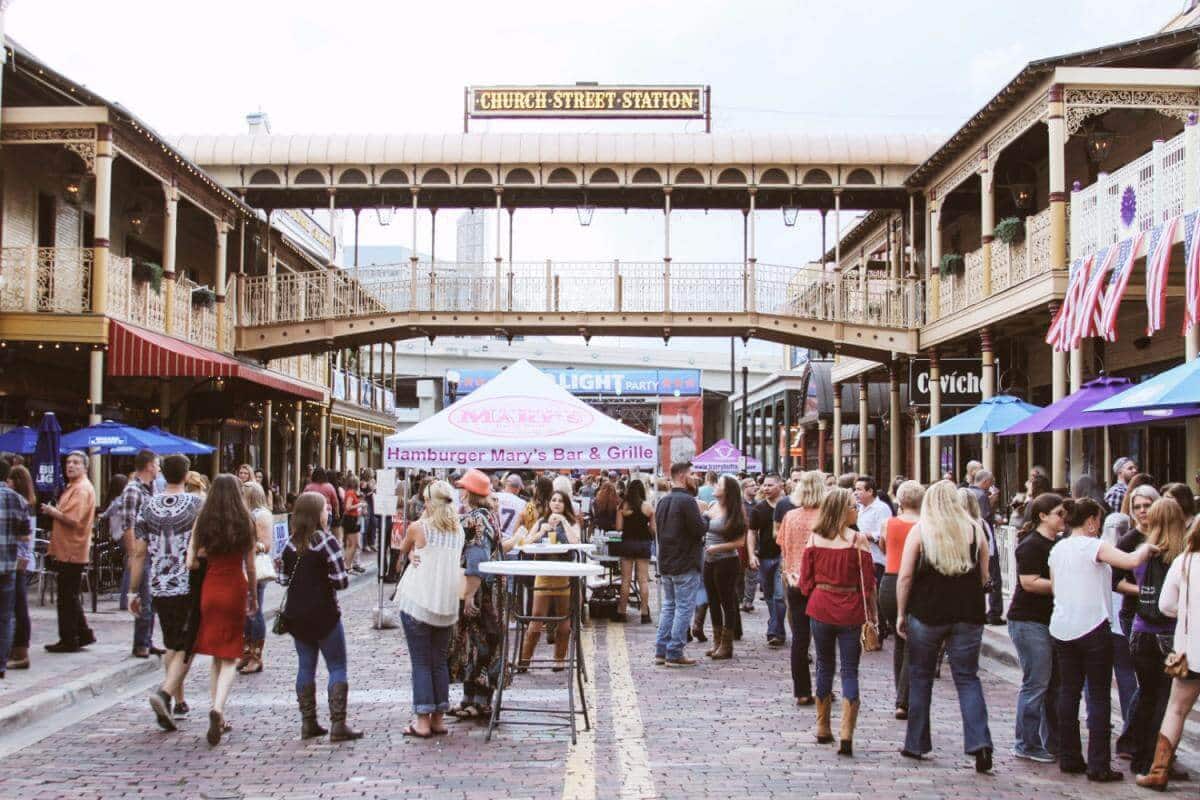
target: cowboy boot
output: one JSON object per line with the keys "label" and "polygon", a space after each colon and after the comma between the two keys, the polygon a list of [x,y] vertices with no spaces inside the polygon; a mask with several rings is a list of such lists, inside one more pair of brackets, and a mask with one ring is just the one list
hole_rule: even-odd
{"label": "cowboy boot", "polygon": [[358,739],[363,736],[363,732],[352,727],[346,723],[348,696],[348,683],[340,682],[332,685],[328,691],[328,700],[331,723],[329,736],[331,742],[338,742]]}
{"label": "cowboy boot", "polygon": [[853,756],[853,751],[852,743],[860,701],[856,700],[848,700],[843,698],[840,737],[839,755]]}
{"label": "cowboy boot", "polygon": [[1174,757],[1175,745],[1171,743],[1169,739],[1160,733],[1158,734],[1153,763],[1148,774],[1136,776],[1136,782],[1138,786],[1163,791],[1167,788],[1169,780],[1169,768]]}
{"label": "cowboy boot", "polygon": [[712,645],[705,653],[706,656],[712,658],[719,652],[723,640],[722,637],[725,629],[723,627],[713,626]]}
{"label": "cowboy boot", "polygon": [[825,744],[831,743],[834,739],[832,734],[831,725],[832,695],[816,698],[816,739],[818,743]]}
{"label": "cowboy boot", "polygon": [[[693,636],[696,641],[703,642],[709,641],[704,632],[704,624],[708,607],[707,602],[696,606],[693,617],[693,623],[689,630],[689,642]],[[716,645],[716,634],[714,629],[714,649]]]}
{"label": "cowboy boot", "polygon": [[329,732],[319,724],[317,717],[316,684],[311,684],[301,689],[297,689],[297,700],[302,720],[301,739],[309,739],[325,735]]}
{"label": "cowboy boot", "polygon": [[248,662],[251,656],[251,644],[249,640],[244,640],[242,653],[235,665],[236,671],[240,673]]}
{"label": "cowboy boot", "polygon": [[733,655],[733,632],[731,628],[722,628],[719,640],[719,643],[712,656],[713,660],[722,660],[731,659]]}

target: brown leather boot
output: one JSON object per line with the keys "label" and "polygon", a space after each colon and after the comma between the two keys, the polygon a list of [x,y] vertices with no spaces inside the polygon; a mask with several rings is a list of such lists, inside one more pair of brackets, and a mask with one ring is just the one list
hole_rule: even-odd
{"label": "brown leather boot", "polygon": [[827,744],[834,741],[831,728],[832,696],[818,697],[815,699],[816,707],[816,739],[818,743]]}
{"label": "brown leather boot", "polygon": [[852,741],[857,719],[860,701],[843,699],[840,738],[839,755],[853,756]]}
{"label": "brown leather boot", "polygon": [[[689,630],[689,642],[693,637],[696,641],[703,642],[709,641],[704,632],[704,624],[708,607],[708,603],[697,605],[694,611],[692,624]],[[715,629],[714,631],[714,649],[716,645]]]}
{"label": "brown leather boot", "polygon": [[1175,745],[1171,743],[1169,739],[1160,733],[1158,734],[1153,763],[1148,775],[1140,775],[1136,777],[1137,786],[1163,791],[1167,788],[1169,780],[1169,768],[1174,757]]}
{"label": "brown leather boot", "polygon": [[724,628],[715,626],[713,628],[712,645],[705,653],[706,656],[712,658],[719,651],[721,647]]}
{"label": "brown leather boot", "polygon": [[718,646],[712,656],[713,660],[722,660],[731,659],[733,655],[733,630],[730,628],[722,628]]}

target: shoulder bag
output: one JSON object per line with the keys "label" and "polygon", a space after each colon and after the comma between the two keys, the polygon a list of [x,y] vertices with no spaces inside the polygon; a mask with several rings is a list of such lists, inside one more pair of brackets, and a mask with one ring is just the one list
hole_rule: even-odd
{"label": "shoulder bag", "polygon": [[299,554],[287,584],[272,625],[272,633],[279,635],[283,635],[291,633],[286,614],[286,608],[290,590],[299,571],[299,567],[304,555],[311,551],[309,547],[304,552]]}
{"label": "shoulder bag", "polygon": [[855,566],[858,576],[865,617],[865,621],[862,626],[860,634],[861,649],[865,652],[874,652],[882,649],[882,645],[877,618],[868,604],[868,596],[865,589],[861,559],[861,551],[854,547],[856,555]]}
{"label": "shoulder bag", "polygon": [[[1188,678],[1190,669],[1186,652],[1173,651],[1166,656],[1164,664],[1164,672],[1172,678],[1183,680]],[[1186,648],[1190,610],[1186,608],[1187,600],[1186,594],[1189,589],[1189,569],[1193,554],[1189,552],[1180,556],[1187,559],[1184,563],[1182,571],[1183,577],[1183,587],[1180,605],[1185,610],[1184,625],[1184,640]]]}

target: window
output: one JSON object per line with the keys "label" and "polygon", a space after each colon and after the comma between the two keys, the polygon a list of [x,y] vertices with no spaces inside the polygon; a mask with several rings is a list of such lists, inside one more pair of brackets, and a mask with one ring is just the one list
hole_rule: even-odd
{"label": "window", "polygon": [[868,170],[861,168],[851,171],[846,180],[846,184],[871,185],[875,184],[875,179],[873,174]]}
{"label": "window", "polygon": [[322,184],[326,183],[324,177],[318,170],[310,168],[306,168],[299,173],[296,177],[295,182],[298,185]]}
{"label": "window", "polygon": [[570,170],[563,167],[553,169],[548,178],[548,183],[577,183],[577,176]]}
{"label": "window", "polygon": [[789,183],[788,175],[784,170],[777,168],[770,168],[763,173],[759,180],[759,184],[785,184]]}
{"label": "window", "polygon": [[355,168],[344,170],[339,179],[339,184],[364,184],[368,183],[367,177],[363,171]]}
{"label": "window", "polygon": [[532,184],[536,182],[534,176],[528,169],[522,168],[516,168],[509,171],[504,182],[511,184]]}
{"label": "window", "polygon": [[385,184],[407,184],[409,181],[407,174],[402,170],[398,169],[389,169],[381,176],[380,183]]}
{"label": "window", "polygon": [[619,183],[619,179],[617,173],[613,170],[609,168],[600,168],[592,172],[589,183]]}
{"label": "window", "polygon": [[660,174],[657,170],[647,167],[643,167],[635,172],[632,179],[632,183],[639,184],[653,184],[662,183],[662,179]]}
{"label": "window", "polygon": [[272,170],[268,169],[260,169],[253,174],[249,183],[252,185],[279,185],[281,182],[278,174]]}
{"label": "window", "polygon": [[807,184],[832,184],[832,179],[828,172],[822,169],[810,169],[804,174],[802,183]]}
{"label": "window", "polygon": [[488,171],[481,168],[472,168],[466,174],[463,180],[463,184],[488,184],[492,183],[491,175]]}
{"label": "window", "polygon": [[675,184],[703,184],[704,180],[703,176],[697,169],[691,168],[685,168],[676,175],[675,180]]}
{"label": "window", "polygon": [[745,174],[739,169],[731,168],[727,168],[720,173],[717,182],[720,184],[744,184],[747,182]]}
{"label": "window", "polygon": [[422,177],[422,183],[429,184],[446,184],[450,183],[449,175],[443,168],[433,168],[426,171]]}

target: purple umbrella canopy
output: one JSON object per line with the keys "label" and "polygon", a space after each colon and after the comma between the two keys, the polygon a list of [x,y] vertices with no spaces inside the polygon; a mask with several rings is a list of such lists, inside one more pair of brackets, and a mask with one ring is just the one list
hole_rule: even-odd
{"label": "purple umbrella canopy", "polygon": [[[715,471],[733,471],[739,469],[739,460],[743,454],[735,446],[726,439],[722,439],[702,453],[694,457],[691,461],[693,468]],[[758,458],[747,456],[745,468],[750,471],[758,471],[763,468]]]}
{"label": "purple umbrella canopy", "polygon": [[1050,431],[1141,424],[1162,420],[1183,418],[1200,415],[1200,406],[1185,406],[1159,411],[1146,412],[1134,410],[1087,413],[1088,408],[1130,388],[1133,384],[1129,378],[1107,376],[1103,375],[1082,385],[1080,390],[1054,403],[1004,431],[1000,435],[1005,436],[1040,433]]}

